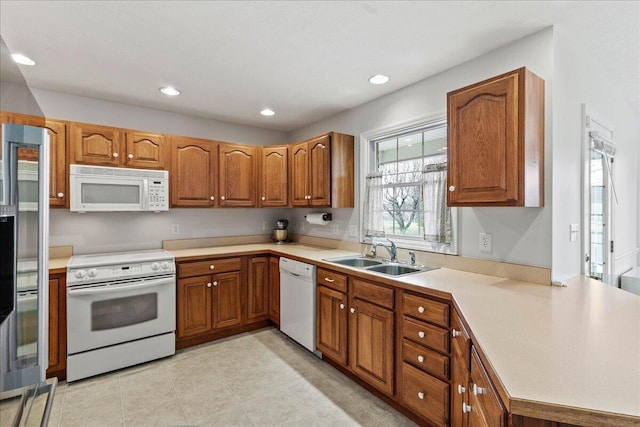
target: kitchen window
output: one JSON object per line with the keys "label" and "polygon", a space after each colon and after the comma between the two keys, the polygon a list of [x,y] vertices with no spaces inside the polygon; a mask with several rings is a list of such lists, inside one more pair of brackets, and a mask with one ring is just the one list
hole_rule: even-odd
{"label": "kitchen window", "polygon": [[410,125],[375,133],[365,138],[369,149],[365,155],[369,157],[363,164],[369,164],[369,172],[365,179],[362,231],[364,241],[369,242],[377,238],[390,238],[400,247],[455,254],[456,250],[456,210],[446,207],[447,145],[447,129],[445,120],[437,120]]}

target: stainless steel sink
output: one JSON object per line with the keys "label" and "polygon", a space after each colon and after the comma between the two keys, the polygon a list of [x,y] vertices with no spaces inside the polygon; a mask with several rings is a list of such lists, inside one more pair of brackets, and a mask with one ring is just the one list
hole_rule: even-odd
{"label": "stainless steel sink", "polygon": [[356,256],[354,257],[347,257],[324,259],[327,261],[346,266],[361,268],[372,266],[376,266],[381,265],[383,261],[364,256]]}
{"label": "stainless steel sink", "polygon": [[391,261],[365,256],[348,256],[350,257],[328,258],[323,260],[337,264],[361,269],[365,271],[375,272],[393,276],[397,276],[428,271],[438,267],[430,267],[406,264],[401,262],[389,262]]}

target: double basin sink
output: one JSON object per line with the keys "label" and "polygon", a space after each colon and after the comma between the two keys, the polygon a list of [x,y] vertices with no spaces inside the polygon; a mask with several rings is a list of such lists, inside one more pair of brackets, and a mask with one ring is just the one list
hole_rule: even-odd
{"label": "double basin sink", "polygon": [[398,262],[393,262],[377,258],[373,258],[368,256],[350,256],[348,257],[328,258],[323,260],[333,263],[345,266],[353,267],[367,271],[380,273],[392,276],[397,276],[428,271],[438,268]]}

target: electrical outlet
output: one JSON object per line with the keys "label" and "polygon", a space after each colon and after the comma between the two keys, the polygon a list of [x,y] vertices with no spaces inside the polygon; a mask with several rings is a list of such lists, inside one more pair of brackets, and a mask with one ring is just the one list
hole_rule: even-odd
{"label": "electrical outlet", "polygon": [[263,231],[265,231],[269,230],[269,222],[267,221],[263,221],[262,227]]}
{"label": "electrical outlet", "polygon": [[180,224],[172,224],[171,227],[171,233],[172,235],[176,235],[180,234],[179,225]]}
{"label": "electrical outlet", "polygon": [[480,233],[479,242],[479,249],[481,252],[490,253],[492,252],[492,235],[487,233]]}
{"label": "electrical outlet", "polygon": [[350,224],[348,228],[348,234],[350,238],[357,238],[358,236],[358,226],[354,224]]}

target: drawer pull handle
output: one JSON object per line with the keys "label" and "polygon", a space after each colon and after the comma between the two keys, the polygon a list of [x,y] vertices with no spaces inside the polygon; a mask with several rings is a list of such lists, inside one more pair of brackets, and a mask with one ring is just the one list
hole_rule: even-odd
{"label": "drawer pull handle", "polygon": [[210,270],[214,270],[215,268],[215,266],[214,265],[210,265],[209,269],[210,267]]}
{"label": "drawer pull handle", "polygon": [[418,312],[420,313],[424,313],[425,310],[424,307],[420,306],[418,308]]}
{"label": "drawer pull handle", "polygon": [[325,277],[324,279],[325,281],[330,283],[334,283],[335,281],[336,280]]}
{"label": "drawer pull handle", "polygon": [[484,394],[486,393],[486,389],[478,386],[474,383],[473,385],[472,383],[472,388],[474,395],[479,395]]}
{"label": "drawer pull handle", "polygon": [[350,311],[353,315],[356,311],[356,309],[355,308],[351,308]]}
{"label": "drawer pull handle", "polygon": [[339,306],[340,309],[343,310],[345,309],[345,305],[341,303]]}
{"label": "drawer pull handle", "polygon": [[458,393],[461,394],[465,393],[466,392],[466,388],[463,386],[459,384],[458,387]]}
{"label": "drawer pull handle", "polygon": [[452,336],[455,338],[460,336],[461,335],[461,331],[455,330],[457,329],[452,329]]}
{"label": "drawer pull handle", "polygon": [[464,413],[468,413],[472,411],[472,407],[463,402],[462,407],[462,412]]}
{"label": "drawer pull handle", "polygon": [[418,334],[419,338],[423,338],[425,337],[425,333],[423,331],[419,331]]}
{"label": "drawer pull handle", "polygon": [[225,200],[225,196],[221,196],[221,200],[224,201]]}
{"label": "drawer pull handle", "polygon": [[417,393],[418,397],[420,400],[424,400],[425,394],[424,396],[424,392],[421,391]]}
{"label": "drawer pull handle", "polygon": [[424,357],[421,355],[419,355],[417,359],[420,363],[423,363],[424,361]]}

